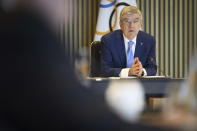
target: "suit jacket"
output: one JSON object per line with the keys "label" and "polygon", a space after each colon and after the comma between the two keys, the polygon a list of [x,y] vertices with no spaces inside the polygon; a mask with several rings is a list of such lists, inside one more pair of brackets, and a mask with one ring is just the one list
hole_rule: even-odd
{"label": "suit jacket", "polygon": [[[101,38],[102,44],[102,50],[101,48],[102,54],[101,59],[102,71],[102,75],[105,76],[109,77],[110,76],[119,76],[120,72],[122,68],[126,68],[126,59],[125,46],[124,41],[123,34],[122,30],[117,30],[105,35]],[[135,52],[134,57],[138,57],[142,64],[143,68],[145,68],[148,76],[155,75],[157,70],[155,54],[155,41],[154,37],[151,36],[144,32],[140,31],[139,32],[137,36]]]}

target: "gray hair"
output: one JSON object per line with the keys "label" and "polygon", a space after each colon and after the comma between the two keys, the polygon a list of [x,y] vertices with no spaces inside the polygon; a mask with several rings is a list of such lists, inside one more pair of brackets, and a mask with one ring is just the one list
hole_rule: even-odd
{"label": "gray hair", "polygon": [[120,21],[124,20],[123,19],[123,15],[127,14],[131,15],[135,14],[139,14],[142,21],[142,15],[140,10],[134,6],[127,6],[123,8],[120,14]]}

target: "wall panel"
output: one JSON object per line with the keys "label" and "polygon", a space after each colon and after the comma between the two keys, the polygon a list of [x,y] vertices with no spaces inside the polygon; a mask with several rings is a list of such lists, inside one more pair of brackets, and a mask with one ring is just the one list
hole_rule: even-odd
{"label": "wall panel", "polygon": [[76,58],[76,54],[84,47],[88,47],[89,43],[91,43],[93,39],[96,25],[100,1],[98,0],[66,0],[67,2],[67,4],[65,4],[65,16],[68,20],[68,22],[62,23],[60,26],[61,29],[59,30],[61,31],[60,36],[65,52],[69,57],[72,64],[74,64],[75,58]]}
{"label": "wall panel", "polygon": [[[158,70],[158,75],[167,75],[174,78],[183,78],[187,76],[189,68],[191,61],[191,57],[196,53],[197,47],[197,43],[196,36],[197,38],[196,29],[196,18],[197,14],[196,7],[196,0],[137,0],[137,3],[141,3],[139,7],[140,9],[146,16],[143,16],[144,20],[143,21],[144,28],[141,29],[152,35],[156,38],[156,51]],[[155,32],[151,31],[154,30]],[[154,18],[151,17],[154,16]],[[145,13],[144,11],[145,8]]]}

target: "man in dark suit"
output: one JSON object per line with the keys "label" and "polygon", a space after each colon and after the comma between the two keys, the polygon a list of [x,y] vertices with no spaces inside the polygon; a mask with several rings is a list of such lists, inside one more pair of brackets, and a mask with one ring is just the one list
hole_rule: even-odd
{"label": "man in dark suit", "polygon": [[137,8],[133,6],[127,6],[121,11],[119,25],[120,23],[121,30],[116,30],[110,33],[103,36],[101,40],[102,42],[102,55],[101,59],[102,71],[102,75],[107,77],[112,76],[118,76],[122,77],[133,76],[147,76],[155,75],[157,70],[156,64],[155,49],[155,39],[151,36],[144,32],[140,31],[141,26],[142,22],[142,15],[138,8]]}

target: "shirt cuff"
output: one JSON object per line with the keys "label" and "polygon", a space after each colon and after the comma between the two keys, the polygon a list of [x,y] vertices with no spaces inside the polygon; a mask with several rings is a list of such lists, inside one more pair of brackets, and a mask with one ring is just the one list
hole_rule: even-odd
{"label": "shirt cuff", "polygon": [[120,73],[119,76],[122,77],[128,77],[129,69],[131,68],[123,68]]}
{"label": "shirt cuff", "polygon": [[143,76],[147,76],[147,73],[144,67],[143,69]]}
{"label": "shirt cuff", "polygon": [[[119,76],[122,77],[128,77],[129,69],[131,68],[123,68],[120,73]],[[144,67],[143,69],[143,76],[147,76],[147,73]]]}

